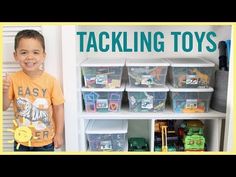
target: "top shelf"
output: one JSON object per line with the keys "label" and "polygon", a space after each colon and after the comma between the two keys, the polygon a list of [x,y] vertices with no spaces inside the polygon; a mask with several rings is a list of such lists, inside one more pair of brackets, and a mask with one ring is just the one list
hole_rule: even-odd
{"label": "top shelf", "polygon": [[79,117],[83,118],[84,119],[138,119],[136,118],[141,119],[216,119],[214,118],[221,119],[225,119],[226,115],[227,114],[223,113],[210,109],[209,112],[205,113],[174,113],[171,108],[166,107],[168,108],[166,110],[162,112],[150,113],[143,113],[133,112],[129,112],[128,108],[123,108],[120,112],[110,113],[94,113],[82,112]]}

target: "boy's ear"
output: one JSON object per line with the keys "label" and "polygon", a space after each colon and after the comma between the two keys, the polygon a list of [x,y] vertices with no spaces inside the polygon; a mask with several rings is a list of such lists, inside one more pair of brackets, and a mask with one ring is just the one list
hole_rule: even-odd
{"label": "boy's ear", "polygon": [[46,53],[45,51],[43,55],[44,57],[44,62],[46,58]]}
{"label": "boy's ear", "polygon": [[17,56],[16,51],[14,51],[13,54],[15,60],[18,61],[16,54]]}

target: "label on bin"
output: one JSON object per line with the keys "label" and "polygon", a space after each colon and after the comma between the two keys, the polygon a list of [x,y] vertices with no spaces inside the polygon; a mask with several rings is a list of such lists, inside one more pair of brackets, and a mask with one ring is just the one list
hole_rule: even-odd
{"label": "label on bin", "polygon": [[186,102],[186,106],[185,107],[189,109],[196,109],[197,107],[197,99],[187,99]]}
{"label": "label on bin", "polygon": [[108,151],[112,150],[112,145],[111,141],[101,141],[100,144],[100,149],[103,151]]}
{"label": "label on bin", "polygon": [[117,101],[110,101],[109,106],[109,111],[118,111],[119,107],[119,102]]}
{"label": "label on bin", "polygon": [[142,75],[141,82],[141,84],[145,85],[149,85],[153,84],[153,76],[149,75]]}
{"label": "label on bin", "polygon": [[142,102],[141,108],[144,109],[152,109],[153,107],[153,99],[149,98],[150,99],[143,99]]}
{"label": "label on bin", "polygon": [[102,108],[108,108],[108,100],[106,99],[97,99],[96,106],[96,108],[99,108],[97,109]]}
{"label": "label on bin", "polygon": [[107,83],[107,75],[101,74],[97,75],[96,76],[96,84],[102,85],[106,85]]}
{"label": "label on bin", "polygon": [[196,75],[187,75],[186,78],[186,85],[189,85],[187,84],[192,85],[197,85],[198,83],[198,79]]}

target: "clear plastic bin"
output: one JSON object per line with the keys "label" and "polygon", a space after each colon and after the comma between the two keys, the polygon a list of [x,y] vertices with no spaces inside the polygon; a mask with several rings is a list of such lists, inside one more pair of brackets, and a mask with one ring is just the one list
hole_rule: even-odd
{"label": "clear plastic bin", "polygon": [[86,129],[86,133],[87,139],[89,143],[89,151],[124,151],[126,150],[127,142],[128,122],[127,120],[90,120]]}
{"label": "clear plastic bin", "polygon": [[129,111],[134,112],[160,112],[165,110],[165,105],[167,96],[167,92],[170,90],[166,86],[162,88],[144,88],[146,89],[141,88],[137,88],[127,87],[126,90],[128,92],[129,106]]}
{"label": "clear plastic bin", "polygon": [[211,62],[201,58],[173,58],[168,60],[170,63],[169,75],[172,86],[176,88],[208,88],[210,85],[215,66],[215,64]]}
{"label": "clear plastic bin", "polygon": [[81,64],[85,85],[85,87],[90,88],[119,88],[121,85],[121,81],[123,69],[125,64],[125,60],[123,59],[88,59],[81,63]]}
{"label": "clear plastic bin", "polygon": [[124,86],[120,87],[122,88],[107,89],[107,88],[101,89],[103,88],[82,88],[83,98],[85,105],[85,111],[88,112],[116,112],[120,111],[122,98],[124,89]]}
{"label": "clear plastic bin", "polygon": [[173,112],[178,113],[201,113],[208,112],[211,98],[213,90],[213,88],[197,88],[199,89],[191,88],[174,88],[170,86],[170,96]]}
{"label": "clear plastic bin", "polygon": [[162,87],[165,85],[166,79],[167,71],[169,64],[166,60],[162,59],[141,59],[137,60],[131,59],[127,59],[126,61],[126,65],[128,69],[129,83],[130,87],[152,87],[150,88],[157,87]]}

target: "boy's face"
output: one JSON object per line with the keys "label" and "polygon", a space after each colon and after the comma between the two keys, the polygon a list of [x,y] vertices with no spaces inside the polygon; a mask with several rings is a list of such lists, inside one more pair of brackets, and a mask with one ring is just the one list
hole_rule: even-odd
{"label": "boy's face", "polygon": [[44,62],[46,55],[41,44],[39,40],[32,38],[22,38],[20,41],[18,46],[15,52],[14,53],[15,60],[19,63],[23,70],[28,74],[32,74],[32,73],[36,74],[41,72],[40,67],[43,62]]}

